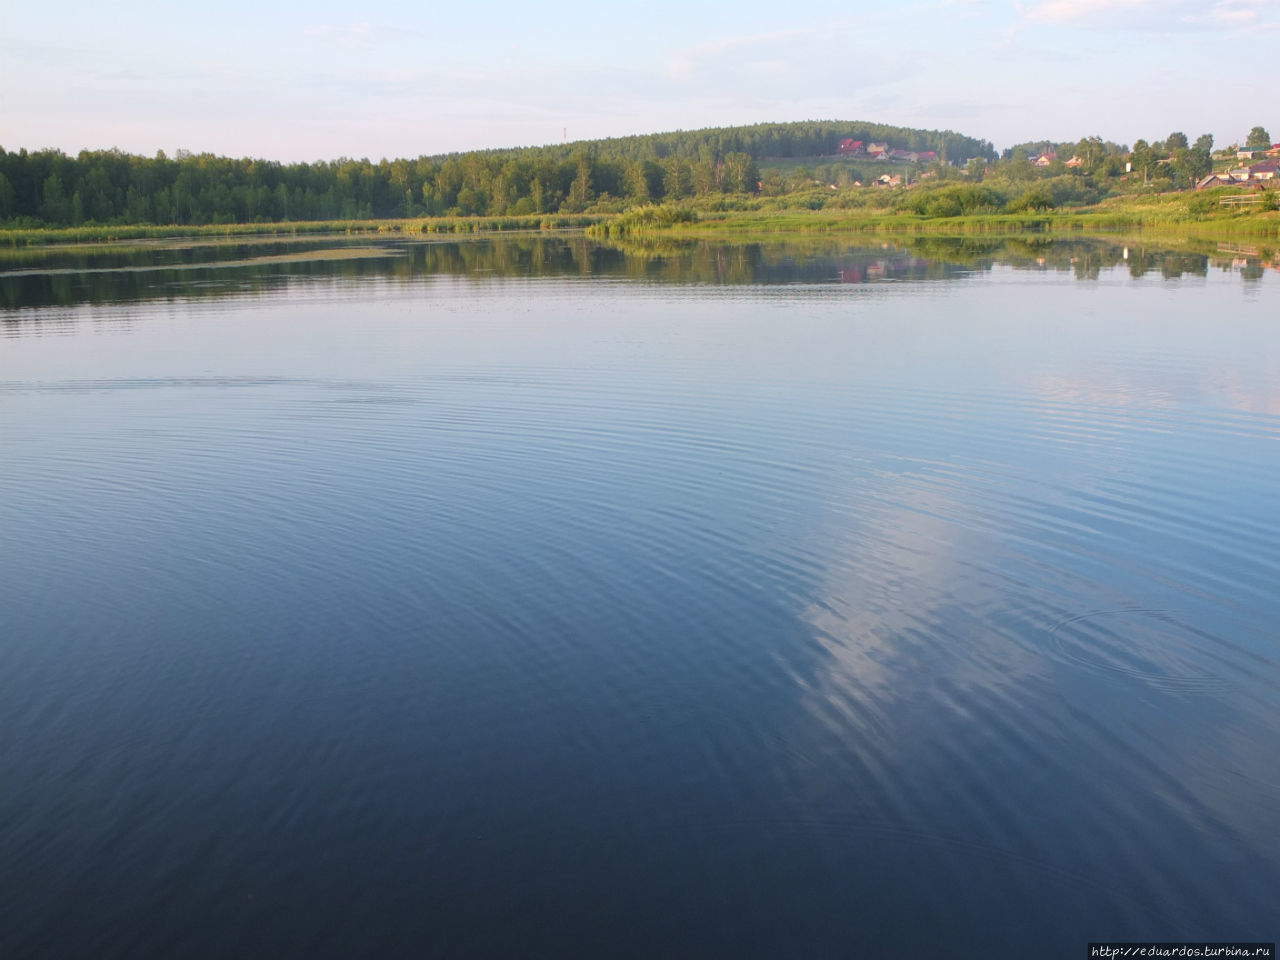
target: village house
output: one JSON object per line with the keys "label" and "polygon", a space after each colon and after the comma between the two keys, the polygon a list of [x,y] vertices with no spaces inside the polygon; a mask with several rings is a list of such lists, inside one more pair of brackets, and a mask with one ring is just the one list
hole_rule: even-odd
{"label": "village house", "polygon": [[1031,162],[1036,166],[1041,168],[1050,166],[1057,158],[1057,154],[1053,152],[1045,152],[1034,158]]}
{"label": "village house", "polygon": [[1215,187],[1235,185],[1242,182],[1229,174],[1223,173],[1212,173],[1199,180],[1196,184],[1196,190],[1210,189]]}
{"label": "village house", "polygon": [[864,156],[873,160],[900,163],[934,163],[937,159],[937,151],[915,151],[893,148],[886,143],[869,143],[851,138],[843,138],[838,145],[837,153],[846,156]]}
{"label": "village house", "polygon": [[1249,166],[1250,180],[1274,180],[1280,172],[1280,162],[1272,160],[1268,160]]}
{"label": "village house", "polygon": [[1280,161],[1268,160],[1245,167],[1234,168],[1225,173],[1212,173],[1197,182],[1196,189],[1206,189],[1217,186],[1236,185],[1273,181],[1280,178]]}
{"label": "village house", "polygon": [[1070,168],[1076,168],[1082,166],[1084,162],[1078,155],[1074,155],[1066,162],[1066,166]]}

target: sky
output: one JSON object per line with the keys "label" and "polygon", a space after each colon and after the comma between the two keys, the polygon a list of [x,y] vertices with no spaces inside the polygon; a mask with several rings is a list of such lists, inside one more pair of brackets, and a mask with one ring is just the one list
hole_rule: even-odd
{"label": "sky", "polygon": [[229,0],[207,5],[118,0],[91,3],[0,0],[0,147],[119,150],[144,154],[184,150],[294,162],[345,157],[391,158],[612,136],[771,121],[838,119],[952,130],[1006,147],[1019,142],[1095,135],[1121,143],[1211,132],[1219,146],[1243,140],[1252,126],[1263,125],[1280,140],[1280,103],[1273,74],[1280,46],[1280,0],[924,0],[902,3],[812,0],[798,7],[752,0],[651,0],[646,5],[555,0],[539,3],[384,1],[377,5]]}

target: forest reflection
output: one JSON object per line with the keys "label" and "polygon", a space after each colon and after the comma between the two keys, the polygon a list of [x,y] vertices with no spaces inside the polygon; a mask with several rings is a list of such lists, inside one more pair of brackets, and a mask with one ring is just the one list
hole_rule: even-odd
{"label": "forest reflection", "polygon": [[843,284],[953,280],[990,271],[995,267],[1067,273],[1082,281],[1098,280],[1106,271],[1122,270],[1132,277],[1202,277],[1214,270],[1236,272],[1245,280],[1257,280],[1269,269],[1280,269],[1280,256],[1270,248],[1233,246],[1209,242],[1191,248],[1113,240],[1027,236],[1013,238],[897,237],[880,239],[794,238],[779,242],[731,244],[716,240],[657,239],[603,242],[579,236],[527,235],[457,241],[423,242],[363,237],[279,238],[179,244],[123,244],[0,250],[0,309],[12,311],[35,307],[237,296],[272,290],[294,281],[318,278],[349,280],[376,278],[411,282],[435,275],[526,278],[585,277],[669,283],[728,285]]}

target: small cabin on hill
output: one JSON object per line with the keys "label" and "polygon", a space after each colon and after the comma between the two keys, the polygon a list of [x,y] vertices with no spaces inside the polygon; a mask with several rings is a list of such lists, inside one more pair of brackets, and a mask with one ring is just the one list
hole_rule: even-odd
{"label": "small cabin on hill", "polygon": [[1056,152],[1045,152],[1034,158],[1031,162],[1038,167],[1049,167],[1057,158]]}
{"label": "small cabin on hill", "polygon": [[1236,185],[1244,182],[1239,180],[1228,173],[1212,173],[1199,180],[1196,184],[1196,190],[1210,189],[1215,187]]}
{"label": "small cabin on hill", "polygon": [[845,138],[840,142],[837,153],[854,155],[863,153],[865,146],[863,141],[850,138]]}

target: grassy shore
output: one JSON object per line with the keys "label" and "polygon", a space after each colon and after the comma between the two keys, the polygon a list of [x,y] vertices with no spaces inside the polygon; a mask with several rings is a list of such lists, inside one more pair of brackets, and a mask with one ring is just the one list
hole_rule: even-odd
{"label": "grassy shore", "polygon": [[420,236],[438,234],[471,234],[497,232],[585,228],[609,219],[605,214],[546,214],[539,215],[491,217],[462,217],[362,220],[343,220],[206,225],[128,225],[0,230],[0,245],[15,247],[49,244],[148,240],[153,239],[256,237],[287,237],[323,234]]}
{"label": "grassy shore", "polygon": [[1127,210],[1123,211],[1073,211],[1036,214],[986,214],[958,217],[928,218],[907,214],[885,214],[866,211],[836,212],[734,212],[701,217],[696,221],[619,230],[611,223],[592,228],[589,232],[612,236],[658,232],[672,236],[702,237],[731,236],[736,239],[765,240],[781,236],[803,234],[970,235],[1065,234],[1081,236],[1106,235],[1259,239],[1280,239],[1280,216],[1275,213],[1198,219],[1187,219]]}
{"label": "grassy shore", "polygon": [[870,195],[853,195],[861,204],[845,208],[840,197],[817,210],[784,205],[786,198],[755,199],[734,209],[715,209],[705,205],[677,209],[668,205],[636,208],[588,229],[592,235],[614,237],[654,234],[762,240],[799,234],[966,235],[1066,234],[1070,235],[1190,237],[1263,240],[1280,238],[1280,212],[1268,208],[1275,202],[1272,194],[1260,195],[1258,204],[1234,206],[1219,202],[1233,191],[1211,191],[1204,193],[1183,192],[1114,198],[1093,206],[1017,212],[984,212],[958,216],[926,216],[901,210],[904,193]]}
{"label": "grassy shore", "polygon": [[592,236],[620,238],[652,234],[758,241],[805,234],[952,235],[991,235],[1050,234],[1258,240],[1280,239],[1280,212],[1257,206],[1223,206],[1218,190],[1203,194],[1181,193],[1111,199],[1095,206],[1031,212],[932,217],[902,212],[883,205],[836,209],[779,208],[770,200],[752,199],[749,209],[728,210],[669,204],[633,208],[621,214],[601,213],[230,224],[196,226],[164,225],[85,226],[65,228],[0,230],[0,246],[18,247],[63,243],[250,237],[291,237],[325,234],[414,236],[469,235],[497,232],[586,228]]}

